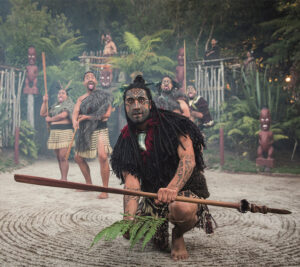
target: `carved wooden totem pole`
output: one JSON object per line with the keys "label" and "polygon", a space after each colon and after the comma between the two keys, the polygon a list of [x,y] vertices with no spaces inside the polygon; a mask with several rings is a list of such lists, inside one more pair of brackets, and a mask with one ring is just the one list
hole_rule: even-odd
{"label": "carved wooden totem pole", "polygon": [[184,63],[184,48],[180,48],[178,51],[178,57],[177,55],[178,65],[176,67],[176,82],[180,83],[181,86],[180,91],[183,93],[185,93],[185,86]]}
{"label": "carved wooden totem pole", "polygon": [[27,98],[27,119],[31,126],[34,127],[34,96],[32,95],[38,94],[37,81],[38,71],[38,67],[34,64],[36,64],[36,51],[34,47],[29,47],[28,52],[28,66],[26,66],[26,71],[25,86],[23,92],[23,93],[28,95]]}
{"label": "carved wooden totem pole", "polygon": [[257,150],[257,154],[256,165],[259,166],[265,167],[269,169],[274,167],[274,159],[272,158],[273,152],[274,151],[273,146],[272,147],[274,141],[273,139],[273,135],[272,131],[270,131],[271,118],[269,110],[270,109],[264,108],[261,111],[260,116],[260,120],[261,130],[259,133],[259,146]]}

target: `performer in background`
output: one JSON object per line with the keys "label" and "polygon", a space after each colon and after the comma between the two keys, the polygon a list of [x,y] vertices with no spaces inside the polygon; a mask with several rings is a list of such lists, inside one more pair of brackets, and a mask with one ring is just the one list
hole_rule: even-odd
{"label": "performer in background", "polygon": [[105,34],[107,35],[102,35],[101,39],[105,41],[105,45],[103,51],[103,56],[105,56],[109,57],[114,55],[117,54],[117,48],[115,44],[112,39],[111,35],[109,34]]}
{"label": "performer in background", "polygon": [[[172,231],[172,244],[171,255],[174,260],[186,259],[188,255],[184,241],[183,234],[197,226],[203,226],[208,233],[212,233],[212,227],[210,215],[206,206],[181,202],[174,202],[177,195],[188,196],[196,198],[207,198],[209,194],[204,176],[202,172],[204,167],[202,155],[203,138],[201,132],[188,118],[167,110],[157,109],[150,91],[146,86],[143,77],[139,75],[125,90],[123,95],[126,117],[128,124],[123,129],[114,148],[111,160],[112,169],[116,175],[125,185],[125,189],[158,193],[158,201],[146,197],[139,204],[139,197],[133,196],[124,196],[124,219],[133,220],[134,214],[164,217],[175,225]],[[168,248],[168,220],[159,228],[153,240],[156,246],[163,250]],[[128,233],[124,236],[128,239]]]}
{"label": "performer in background", "polygon": [[[85,73],[83,83],[86,88],[87,92],[83,95],[79,97],[75,105],[72,120],[74,129],[78,129],[75,150],[76,151],[75,160],[79,166],[85,179],[87,184],[92,184],[90,169],[86,160],[84,159],[95,158],[98,153],[98,158],[100,165],[100,173],[102,178],[103,186],[108,188],[109,176],[109,170],[108,155],[111,153],[112,149],[110,145],[107,125],[107,121],[110,116],[112,108],[111,106],[112,98],[109,92],[102,90],[96,89],[97,81],[94,73],[90,71]],[[103,192],[97,198],[103,199],[108,197],[108,194]]]}
{"label": "performer in background", "polygon": [[67,90],[61,89],[58,93],[57,98],[57,102],[49,109],[49,113],[47,116],[47,107],[48,97],[47,95],[43,96],[43,101],[40,112],[41,116],[45,117],[46,122],[50,124],[50,133],[47,144],[48,148],[54,150],[58,161],[61,174],[61,180],[67,180],[69,165],[68,160],[65,159],[68,147],[71,142],[73,134],[72,119],[72,115],[74,104],[72,100],[68,96]]}
{"label": "performer in background", "polygon": [[164,76],[161,82],[157,84],[158,90],[158,96],[156,100],[157,106],[162,109],[169,110],[180,114],[185,116],[189,118],[190,116],[190,111],[187,103],[187,99],[185,95],[180,91],[179,90],[180,85],[176,82],[172,80],[170,76]]}
{"label": "performer in background", "polygon": [[214,125],[214,121],[213,121],[210,113],[209,110],[207,101],[202,97],[201,96],[197,96],[197,92],[194,86],[190,84],[187,88],[187,93],[189,100],[189,104],[191,116],[191,120],[198,126],[200,130],[203,130],[203,128],[207,128],[212,126]]}

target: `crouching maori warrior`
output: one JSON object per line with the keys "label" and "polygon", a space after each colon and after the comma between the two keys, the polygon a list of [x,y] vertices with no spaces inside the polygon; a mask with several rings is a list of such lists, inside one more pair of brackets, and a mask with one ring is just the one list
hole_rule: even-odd
{"label": "crouching maori warrior", "polygon": [[158,193],[158,201],[146,197],[140,201],[138,196],[124,196],[124,219],[132,220],[134,214],[158,216],[167,218],[167,222],[161,226],[153,239],[156,246],[161,249],[166,249],[168,245],[168,220],[175,225],[172,231],[172,242],[171,255],[174,260],[180,260],[188,258],[188,254],[184,241],[183,234],[196,226],[204,226],[208,233],[212,233],[211,219],[206,205],[173,201],[179,195],[200,198],[207,198],[209,194],[203,172],[204,165],[201,150],[204,145],[202,134],[196,126],[187,118],[170,111],[157,109],[150,91],[146,86],[143,77],[139,75],[135,78],[134,82],[125,89],[123,97],[124,101],[126,118],[128,123],[123,129],[114,148],[111,159],[112,168],[117,177],[125,184],[125,189]]}
{"label": "crouching maori warrior", "polygon": [[48,117],[47,107],[48,97],[46,94],[43,98],[43,101],[40,112],[41,116],[45,117],[46,122],[50,124],[50,133],[47,145],[49,149],[54,150],[58,161],[61,174],[61,180],[67,180],[69,165],[68,161],[65,157],[68,149],[68,147],[71,142],[73,134],[73,129],[71,120],[74,104],[72,100],[68,96],[67,90],[62,89],[58,91],[57,100],[58,100],[49,110],[49,115]]}
{"label": "crouching maori warrior", "polygon": [[[87,89],[87,93],[78,98],[77,102],[74,108],[73,117],[73,123],[74,129],[78,129],[75,150],[76,150],[75,159],[76,162],[79,166],[85,179],[87,184],[92,184],[90,169],[85,159],[88,158],[95,158],[98,152],[98,158],[100,163],[101,175],[104,188],[108,186],[109,176],[109,169],[108,156],[112,150],[109,140],[107,124],[107,121],[111,113],[111,95],[105,91],[96,89],[97,81],[93,72],[88,71],[84,76],[84,84]],[[106,198],[108,197],[107,193],[101,193],[98,198]]]}

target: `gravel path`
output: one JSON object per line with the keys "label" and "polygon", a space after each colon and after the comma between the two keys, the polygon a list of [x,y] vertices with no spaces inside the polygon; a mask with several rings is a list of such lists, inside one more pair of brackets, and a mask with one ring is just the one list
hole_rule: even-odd
{"label": "gravel path", "polygon": [[[95,235],[103,228],[120,219],[122,210],[122,196],[110,194],[110,198],[105,200],[96,199],[98,193],[90,192],[76,192],[75,190],[45,187],[16,183],[13,179],[13,173],[0,174],[0,266],[160,266],[300,266],[300,177],[275,177],[256,175],[232,174],[207,171],[206,176],[211,195],[210,199],[237,202],[245,197],[250,202],[276,208],[286,208],[292,211],[292,215],[258,214],[241,214],[235,210],[215,207],[210,208],[213,216],[218,223],[218,227],[213,235],[206,235],[203,230],[194,229],[185,235],[186,244],[190,255],[189,259],[175,264],[169,254],[157,251],[150,243],[142,253],[139,246],[129,251],[128,241],[121,237],[111,242],[101,241],[91,249],[88,249]],[[34,164],[18,170],[15,173],[57,178],[59,174],[57,163],[53,161],[39,161]],[[83,178],[76,164],[70,163],[69,181],[83,182]],[[100,185],[99,170],[99,164],[95,161],[90,163],[94,183]],[[110,187],[121,187],[116,177],[112,175],[110,179]]]}

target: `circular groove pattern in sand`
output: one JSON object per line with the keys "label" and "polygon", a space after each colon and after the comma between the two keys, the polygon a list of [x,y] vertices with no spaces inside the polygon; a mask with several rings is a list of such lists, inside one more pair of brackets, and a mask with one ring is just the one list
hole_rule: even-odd
{"label": "circular groove pattern in sand", "polygon": [[[25,207],[14,212],[0,212],[0,262],[37,266],[53,265],[92,266],[102,266],[108,263],[112,266],[137,265],[147,262],[153,266],[159,266],[173,264],[168,254],[156,251],[151,244],[142,253],[138,246],[130,252],[128,242],[121,237],[112,242],[100,241],[94,248],[88,249],[94,237],[98,231],[114,222],[118,217],[112,218],[101,213],[100,209],[81,207],[74,209],[52,208],[42,209]],[[196,229],[186,234],[186,243],[191,256],[185,263],[191,266],[196,266],[196,262],[201,262],[203,266],[227,266],[239,264],[244,265],[254,265],[265,264],[270,265],[297,266],[300,261],[300,248],[299,229],[293,215],[288,216],[253,214],[241,214],[233,210],[213,208],[212,213],[219,226],[214,235],[208,236],[201,230]]]}

